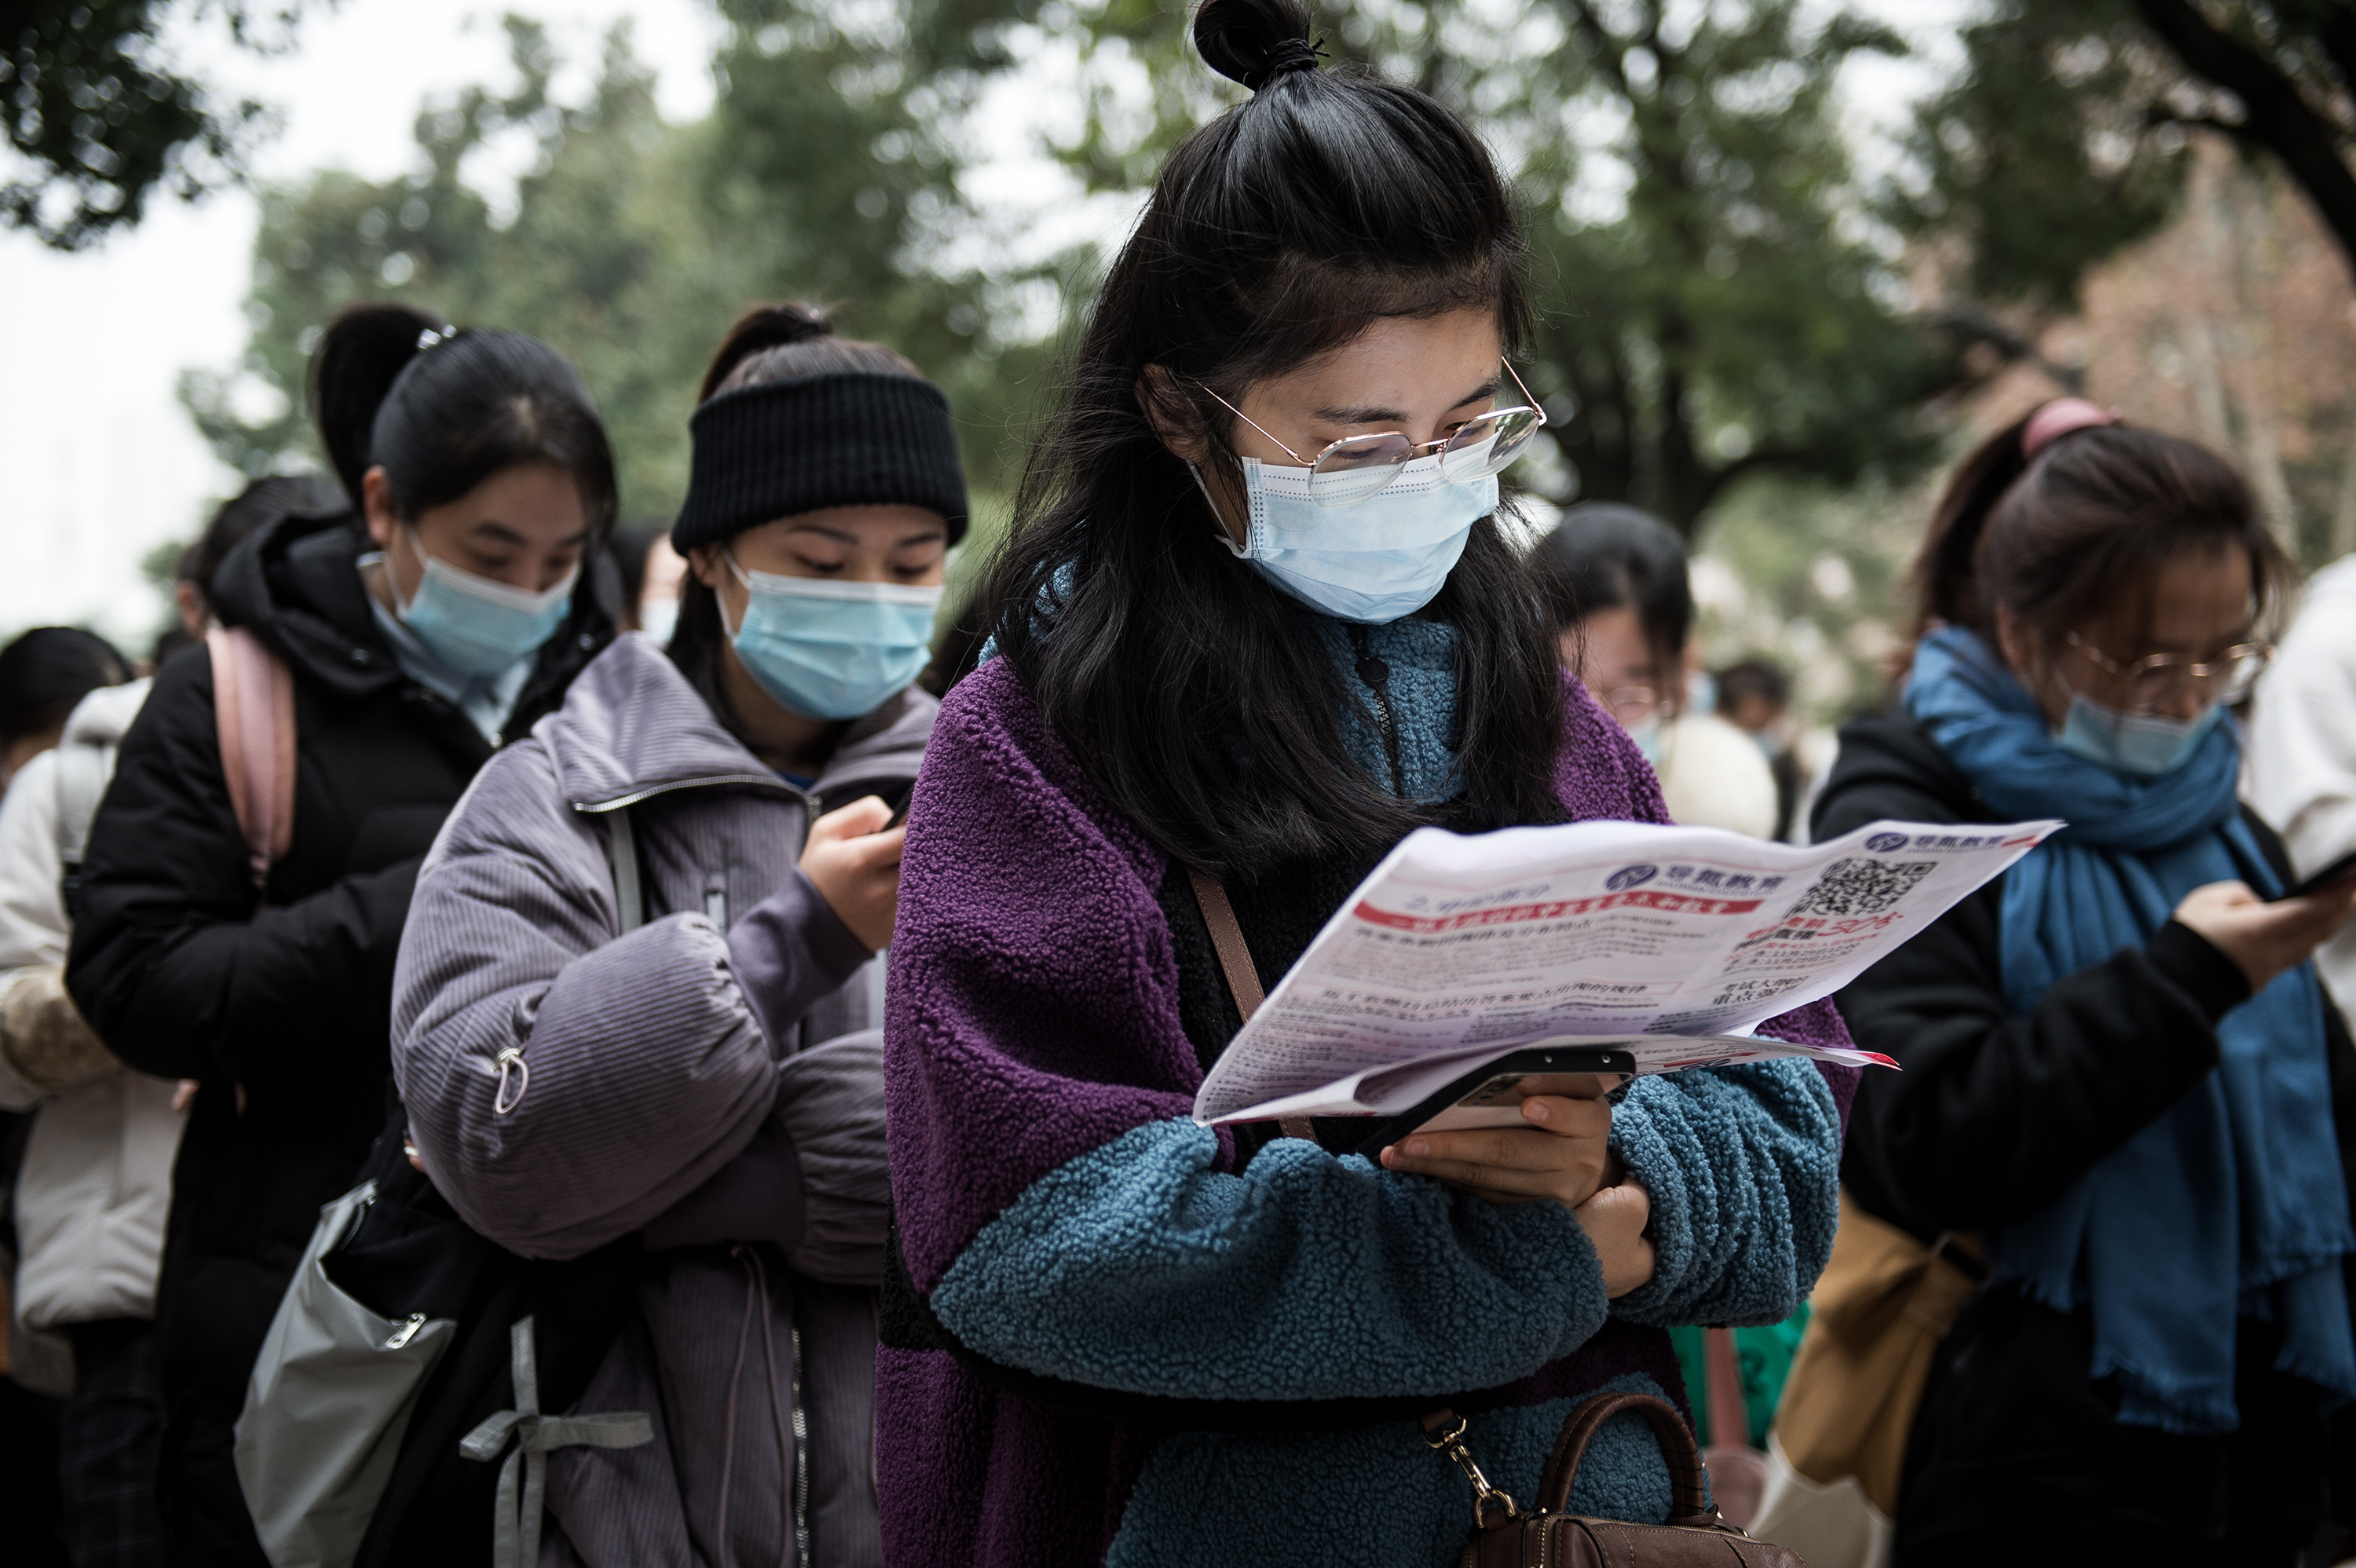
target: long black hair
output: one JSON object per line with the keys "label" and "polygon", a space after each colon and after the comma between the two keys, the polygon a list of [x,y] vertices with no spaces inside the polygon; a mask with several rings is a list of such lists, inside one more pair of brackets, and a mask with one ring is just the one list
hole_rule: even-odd
{"label": "long black hair", "polygon": [[[1207,64],[1255,91],[1176,149],[1092,309],[1060,411],[1034,453],[1017,499],[1016,523],[986,588],[997,643],[1093,781],[1151,840],[1180,862],[1223,876],[1250,876],[1281,859],[1328,851],[1380,849],[1420,820],[1348,752],[1342,721],[1354,698],[1317,630],[1317,616],[1221,548],[1216,520],[1183,463],[1163,446],[1140,401],[1154,396],[1166,421],[1226,450],[1233,419],[1207,392],[1238,404],[1254,379],[1301,368],[1387,318],[1430,317],[1462,309],[1493,311],[1509,349],[1526,334],[1521,231],[1488,152],[1465,123],[1427,94],[1367,75],[1319,69],[1301,0],[1204,0],[1192,36]],[[1428,614],[1455,627],[1464,826],[1549,819],[1551,763],[1562,732],[1560,669],[1512,549],[1492,519],[1483,519]]]}
{"label": "long black hair", "polygon": [[607,531],[616,508],[616,481],[611,450],[593,398],[577,371],[553,348],[529,335],[510,331],[455,329],[410,306],[378,303],[349,306],[327,329],[309,366],[309,403],[326,449],[357,513],[362,508],[362,480],[370,466],[383,466],[396,514],[405,519],[463,496],[497,474],[521,462],[550,461],[573,476],[595,536]]}

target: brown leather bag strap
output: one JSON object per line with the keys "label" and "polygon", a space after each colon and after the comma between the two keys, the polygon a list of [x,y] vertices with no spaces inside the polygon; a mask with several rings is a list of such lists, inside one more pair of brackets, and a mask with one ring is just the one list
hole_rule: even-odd
{"label": "brown leather bag strap", "polygon": [[[1221,881],[1190,867],[1187,875],[1241,1020],[1248,1023],[1266,998],[1232,904]],[[1281,1136],[1315,1142],[1313,1128],[1307,1117],[1290,1117],[1279,1122]]]}
{"label": "brown leather bag strap", "polygon": [[1248,1023],[1266,998],[1229,898],[1221,881],[1192,868],[1187,874],[1241,1019]]}
{"label": "brown leather bag strap", "polygon": [[1704,1467],[1692,1434],[1682,1416],[1665,1401],[1649,1394],[1623,1392],[1593,1394],[1573,1412],[1558,1438],[1542,1477],[1539,1505],[1544,1511],[1559,1512],[1566,1509],[1577,1470],[1590,1442],[1609,1420],[1622,1413],[1639,1414],[1652,1428],[1671,1477],[1673,1500],[1670,1523],[1709,1517]]}

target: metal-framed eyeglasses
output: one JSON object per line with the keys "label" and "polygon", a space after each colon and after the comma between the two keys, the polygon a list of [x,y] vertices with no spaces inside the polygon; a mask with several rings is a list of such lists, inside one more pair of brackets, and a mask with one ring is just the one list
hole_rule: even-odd
{"label": "metal-framed eyeglasses", "polygon": [[1408,463],[1437,451],[1440,476],[1449,483],[1471,483],[1497,473],[1523,453],[1531,436],[1548,420],[1508,361],[1499,361],[1525,400],[1525,404],[1479,414],[1443,438],[1419,443],[1398,432],[1346,437],[1330,443],[1313,459],[1301,455],[1205,385],[1201,389],[1316,476],[1311,486],[1312,496],[1323,507],[1351,507],[1374,497],[1393,484]]}
{"label": "metal-framed eyeglasses", "polygon": [[2274,645],[2259,641],[2230,646],[2211,659],[2199,662],[2180,654],[2159,653],[2124,662],[2108,656],[2073,632],[2067,635],[2066,643],[2123,684],[2127,700],[2121,706],[2133,714],[2147,714],[2168,705],[2190,689],[2197,691],[2203,700],[2233,705],[2246,696],[2275,654]]}

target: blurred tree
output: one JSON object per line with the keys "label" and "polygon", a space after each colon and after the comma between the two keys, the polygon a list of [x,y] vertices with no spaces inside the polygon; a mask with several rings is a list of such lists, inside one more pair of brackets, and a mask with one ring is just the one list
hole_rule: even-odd
{"label": "blurred tree", "polygon": [[[504,93],[476,86],[419,114],[420,172],[378,183],[333,170],[265,195],[248,313],[253,336],[239,368],[185,375],[182,399],[222,457],[250,475],[312,459],[312,438],[301,409],[304,367],[319,325],[358,298],[410,298],[465,325],[508,326],[539,335],[573,358],[597,394],[616,445],[626,512],[667,516],[685,490],[688,417],[702,368],[729,322],[754,300],[800,297],[835,307],[838,328],[897,347],[945,386],[958,410],[979,501],[986,509],[1020,456],[1025,402],[1064,307],[1062,283],[1076,258],[1004,267],[985,252],[946,266],[944,251],[969,238],[974,220],[958,186],[973,94],[1007,60],[994,40],[998,14],[983,5],[840,6],[723,0],[729,31],[714,66],[720,91],[711,117],[686,127],[663,123],[625,26],[609,36],[598,83],[584,104],[557,102],[550,85],[560,65],[540,24],[507,17],[516,86]],[[521,142],[530,165],[507,201],[481,176],[485,165],[513,155]]]}
{"label": "blurred tree", "polygon": [[1036,5],[1009,0],[719,0],[730,31],[715,66],[721,89],[711,125],[708,200],[723,229],[760,254],[771,292],[839,304],[838,328],[895,347],[948,390],[963,430],[969,474],[985,500],[1011,488],[1053,336],[1088,268],[1085,254],[1018,259],[976,211],[960,181],[977,157],[974,112],[992,81],[1020,68],[1007,36]]}
{"label": "blurred tree", "polygon": [[[561,104],[549,92],[559,62],[541,25],[510,16],[506,24],[519,84],[504,95],[478,86],[422,111],[415,124],[423,170],[380,183],[330,170],[295,187],[266,190],[247,313],[253,336],[238,369],[185,374],[181,397],[221,457],[249,475],[314,461],[313,437],[302,411],[305,366],[321,324],[355,299],[412,299],[459,325],[510,327],[541,336],[573,360],[596,394],[616,448],[626,513],[667,514],[685,488],[688,416],[702,366],[728,322],[770,277],[757,248],[723,229],[701,198],[712,127],[665,125],[653,104],[650,77],[633,57],[626,23],[608,36],[599,76],[586,103]],[[510,198],[499,200],[466,172],[477,153],[529,155]]]}
{"label": "blurred tree", "polygon": [[2136,0],[2136,11],[2190,73],[2217,90],[2214,102],[2197,106],[2179,120],[2219,128],[2248,146],[2272,154],[2308,197],[2356,267],[2356,0]]}
{"label": "blurred tree", "polygon": [[[2152,112],[2179,75],[2138,24],[2125,0],[2000,0],[1963,31],[1964,69],[1945,89],[1918,107],[1906,145],[1914,165],[1910,187],[1885,191],[1881,211],[1922,249],[1924,287],[1946,296],[1933,309],[1938,320],[2005,358],[2029,357],[2039,326],[2077,308],[2079,283],[2091,264],[2156,230],[2170,211],[2183,175],[2182,133],[2167,132]],[[2075,385],[2076,367],[2047,366],[2064,385]]]}
{"label": "blurred tree", "polygon": [[[51,247],[73,251],[141,219],[149,193],[160,187],[187,200],[242,177],[246,155],[270,122],[262,104],[252,100],[219,101],[177,69],[162,36],[177,7],[171,0],[11,0],[0,20],[0,114],[5,117],[9,145],[29,167],[0,185],[0,224],[30,231]],[[302,0],[282,0],[275,5],[221,0],[203,9],[220,15],[234,46],[272,53],[287,45]]]}

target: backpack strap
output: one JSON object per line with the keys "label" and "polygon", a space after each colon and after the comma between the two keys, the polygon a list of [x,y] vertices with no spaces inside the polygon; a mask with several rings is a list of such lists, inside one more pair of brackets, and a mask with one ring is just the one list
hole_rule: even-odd
{"label": "backpack strap", "polygon": [[621,806],[604,812],[608,828],[608,851],[616,903],[619,934],[627,935],[645,923],[645,905],[640,859],[628,807]]}
{"label": "backpack strap", "polygon": [[[1241,1020],[1248,1024],[1266,998],[1230,899],[1220,880],[1191,867],[1187,874]],[[1284,1117],[1278,1122],[1281,1136],[1317,1142],[1310,1117]]]}
{"label": "backpack strap", "polygon": [[85,741],[67,741],[56,747],[54,839],[66,877],[74,878],[85,855],[92,821],[111,773],[111,748]]}
{"label": "backpack strap", "polygon": [[214,684],[217,727],[223,773],[258,893],[265,888],[270,865],[284,856],[291,843],[294,805],[296,733],[291,671],[249,629],[215,627],[206,635]]}

